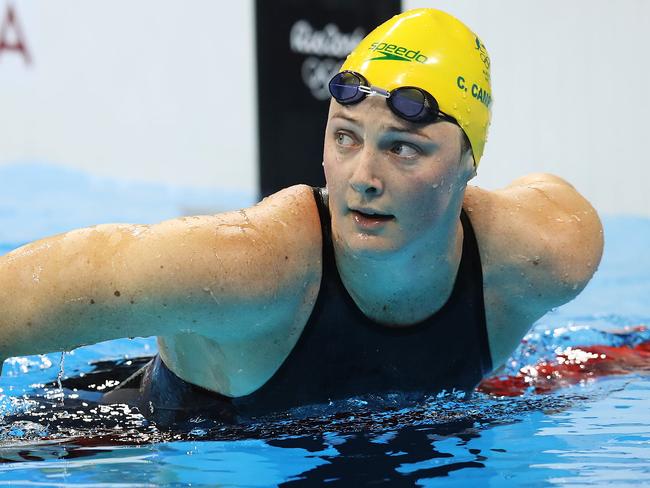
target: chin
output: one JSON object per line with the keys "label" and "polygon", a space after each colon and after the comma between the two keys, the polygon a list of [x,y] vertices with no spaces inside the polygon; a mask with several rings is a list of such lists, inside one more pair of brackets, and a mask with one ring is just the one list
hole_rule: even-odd
{"label": "chin", "polygon": [[403,243],[395,239],[385,235],[376,235],[364,233],[357,231],[352,231],[343,236],[339,234],[336,238],[345,250],[354,256],[363,257],[383,257],[394,254],[402,248]]}

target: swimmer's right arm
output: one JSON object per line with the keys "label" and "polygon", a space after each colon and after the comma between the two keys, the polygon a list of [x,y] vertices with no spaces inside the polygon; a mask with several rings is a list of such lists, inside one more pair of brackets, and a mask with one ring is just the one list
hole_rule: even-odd
{"label": "swimmer's right arm", "polygon": [[285,326],[308,314],[317,293],[320,276],[320,223],[310,187],[297,186],[283,190],[246,211],[171,220],[150,226],[110,224],[72,231],[24,246],[0,258],[0,358],[73,349],[79,346],[116,338],[173,334],[182,331],[196,332],[217,341],[241,338],[264,332],[279,325]]}

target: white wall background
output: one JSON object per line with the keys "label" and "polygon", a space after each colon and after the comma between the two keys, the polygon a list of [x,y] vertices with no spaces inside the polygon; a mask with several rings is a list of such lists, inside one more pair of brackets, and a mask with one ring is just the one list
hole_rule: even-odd
{"label": "white wall background", "polygon": [[543,0],[446,0],[428,1],[402,0],[406,8],[433,6],[458,16],[482,38],[491,56],[493,91],[493,121],[485,154],[475,184],[495,189],[521,174],[541,171],[554,173],[569,180],[602,212],[610,214],[623,213],[650,216],[650,152],[647,146],[650,136],[650,2],[645,0]]}
{"label": "white wall background", "polygon": [[[0,166],[31,161],[53,163],[107,177],[207,188],[225,187],[249,192],[257,188],[254,33],[253,1],[174,1],[0,0],[0,20],[10,3],[15,9],[34,62],[28,67],[18,55],[0,52]],[[461,18],[482,37],[492,56],[494,115],[489,141],[476,183],[493,189],[520,175],[541,170],[566,177],[604,213],[650,215],[650,158],[647,146],[650,115],[650,2],[643,0],[545,0],[448,0],[428,1],[404,0],[405,8],[425,6],[441,8]]]}
{"label": "white wall background", "polygon": [[15,53],[0,53],[0,165],[21,161],[35,161],[59,164],[104,176],[190,186],[248,189],[257,187],[256,148],[254,14],[252,1],[228,1],[191,0],[181,1],[137,0],[88,1],[84,0],[0,0],[0,20],[4,17],[6,5],[13,4],[33,59],[30,67]]}

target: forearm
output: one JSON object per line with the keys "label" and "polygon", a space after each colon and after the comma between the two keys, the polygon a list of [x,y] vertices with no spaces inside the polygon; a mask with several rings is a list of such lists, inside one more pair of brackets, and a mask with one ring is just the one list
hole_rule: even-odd
{"label": "forearm", "polygon": [[210,317],[216,315],[214,299],[208,291],[222,274],[213,250],[217,240],[214,231],[207,227],[191,230],[183,220],[163,222],[155,226],[105,225],[73,231],[24,246],[0,258],[0,357],[65,350],[91,343],[122,337],[145,336],[174,332],[183,329],[206,327]]}
{"label": "forearm", "polygon": [[137,332],[133,329],[135,314],[142,316],[145,310],[131,310],[127,305],[133,298],[133,289],[122,279],[128,260],[124,248],[110,244],[111,235],[114,241],[121,240],[121,231],[97,228],[76,231],[29,244],[0,258],[0,357],[65,350],[86,344],[124,336],[146,334],[146,319]]}

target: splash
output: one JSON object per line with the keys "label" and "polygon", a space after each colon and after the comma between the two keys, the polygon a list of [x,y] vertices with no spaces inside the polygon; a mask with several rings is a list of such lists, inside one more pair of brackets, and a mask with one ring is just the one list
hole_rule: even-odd
{"label": "splash", "polygon": [[64,375],[65,363],[65,358],[66,352],[61,352],[59,364],[59,370],[57,374],[56,381],[58,389],[57,391],[57,395],[60,399],[61,404],[63,405],[65,396],[63,390],[62,381],[61,381]]}
{"label": "splash", "polygon": [[[0,443],[5,446],[30,442],[57,442],[77,446],[121,444],[132,445],[184,440],[217,440],[276,439],[288,436],[306,436],[327,433],[383,432],[387,430],[425,426],[435,432],[455,432],[514,422],[531,412],[555,413],[609,394],[612,388],[621,387],[617,382],[597,382],[598,378],[615,376],[626,382],[627,375],[650,373],[650,331],[643,326],[610,332],[584,326],[568,326],[529,334],[511,360],[508,373],[485,379],[471,398],[455,392],[416,398],[408,394],[393,394],[344,399],[327,405],[308,406],[236,424],[198,416],[171,426],[160,426],[146,419],[137,409],[119,405],[101,405],[97,403],[105,389],[122,381],[147,362],[148,357],[92,362],[93,371],[67,378],[58,378],[49,383],[35,384],[25,397],[11,397],[13,406],[3,406],[4,419],[0,424]],[[63,402],[51,394],[53,388],[62,393]]]}

